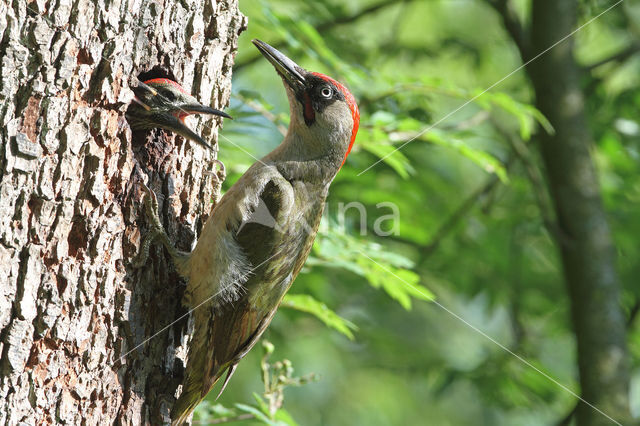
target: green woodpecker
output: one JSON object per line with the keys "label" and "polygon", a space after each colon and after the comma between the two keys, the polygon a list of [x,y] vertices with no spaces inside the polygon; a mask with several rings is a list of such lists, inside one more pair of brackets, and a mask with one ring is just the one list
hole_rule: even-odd
{"label": "green woodpecker", "polygon": [[232,118],[226,113],[201,104],[175,81],[165,78],[157,78],[142,82],[132,90],[136,96],[127,112],[126,116],[132,130],[145,130],[158,127],[171,131],[210,149],[213,149],[204,139],[186,126],[185,121],[186,117],[193,114],[209,114]]}
{"label": "green woodpecker", "polygon": [[[347,88],[332,78],[319,73],[306,71],[276,49],[261,41],[253,40],[256,47],[275,68],[283,81],[290,105],[290,123],[287,134],[279,146],[252,166],[225,194],[213,210],[202,231],[195,248],[189,255],[181,256],[168,247],[179,272],[188,281],[183,303],[193,309],[194,329],[181,393],[171,412],[172,424],[184,424],[196,406],[226,372],[227,376],[220,392],[224,389],[239,362],[257,342],[270,323],[283,297],[295,279],[307,258],[317,232],[330,184],[345,161],[353,145],[359,125],[359,112],[354,98]],[[152,222],[160,225],[157,215]],[[175,117],[181,111],[172,111]]]}

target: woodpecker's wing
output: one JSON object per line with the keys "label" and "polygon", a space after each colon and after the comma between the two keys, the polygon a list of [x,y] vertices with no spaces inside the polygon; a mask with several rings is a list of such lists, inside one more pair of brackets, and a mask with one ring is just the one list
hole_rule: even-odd
{"label": "woodpecker's wing", "polygon": [[[299,271],[308,254],[315,232],[289,232],[296,227],[306,225],[307,209],[298,207],[309,203],[308,196],[302,196],[276,171],[258,166],[246,182],[239,181],[225,196],[213,213],[189,262],[189,302],[194,308],[211,297],[211,286],[216,284],[227,293],[225,297],[194,310],[195,328],[182,393],[172,411],[172,417],[177,425],[185,421],[198,403],[202,400],[228,368],[232,368],[253,347],[269,324],[284,294]],[[211,257],[219,260],[215,262],[225,268],[236,268],[235,272],[207,269],[212,263]],[[210,244],[217,244],[205,252],[200,242],[213,237]],[[251,182],[261,182],[262,190],[253,192]],[[220,285],[204,278],[203,274],[226,282]],[[320,211],[315,213],[318,222],[321,214],[322,199],[320,201]],[[237,278],[234,283],[227,280],[232,276]],[[224,258],[230,253],[234,255],[233,259]],[[208,261],[202,261],[205,254],[210,257]],[[230,291],[232,283],[236,287]]]}
{"label": "woodpecker's wing", "polygon": [[[293,189],[290,183],[283,178],[274,166],[255,163],[224,196],[212,212],[204,227],[197,244],[181,272],[189,282],[184,300],[185,305],[193,307],[205,302],[218,307],[237,301],[246,291],[245,284],[267,258],[261,258],[257,250],[267,253],[271,247],[270,242],[278,239],[278,232],[290,217],[295,200]],[[249,241],[245,241],[240,236],[250,234]],[[258,232],[254,232],[256,225],[262,225]]]}

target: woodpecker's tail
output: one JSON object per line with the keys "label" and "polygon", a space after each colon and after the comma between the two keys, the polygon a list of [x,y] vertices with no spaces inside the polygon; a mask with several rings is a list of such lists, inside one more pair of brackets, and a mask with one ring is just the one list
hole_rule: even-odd
{"label": "woodpecker's tail", "polygon": [[186,424],[187,421],[195,408],[201,400],[202,398],[195,401],[189,401],[183,400],[182,395],[172,410],[172,417],[175,415],[179,417],[175,418],[172,418],[171,426],[180,426]]}
{"label": "woodpecker's tail", "polygon": [[[185,424],[190,417],[197,406],[206,396],[208,392],[203,392],[202,386],[202,382],[194,382],[188,378],[181,394],[174,406],[171,412],[172,422],[172,426],[179,426]],[[214,378],[213,385],[219,379],[220,375]]]}
{"label": "woodpecker's tail", "polygon": [[224,373],[228,365],[221,365],[216,363],[210,339],[209,332],[213,318],[211,311],[206,307],[194,311],[194,327],[191,347],[189,351],[182,391],[171,412],[172,425],[176,426],[185,424],[198,404],[205,398],[208,393]]}
{"label": "woodpecker's tail", "polygon": [[[208,392],[203,395],[196,385],[189,388],[187,386],[181,394],[172,411],[172,426],[177,426],[182,425],[185,423],[199,403],[205,398]],[[236,365],[234,364],[227,369],[227,376],[216,398],[216,399],[220,397],[229,381],[236,369]],[[226,369],[222,369],[213,379],[211,386],[212,388],[223,374]]]}

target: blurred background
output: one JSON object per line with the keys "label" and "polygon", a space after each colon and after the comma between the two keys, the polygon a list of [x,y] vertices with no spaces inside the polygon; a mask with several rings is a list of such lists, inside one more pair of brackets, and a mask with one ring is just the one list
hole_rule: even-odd
{"label": "blurred background", "polygon": [[[353,151],[331,187],[326,216],[309,260],[264,337],[274,347],[256,348],[242,362],[223,396],[215,402],[215,390],[197,410],[194,420],[204,425],[244,419],[238,424],[363,425],[541,425],[572,424],[576,398],[507,352],[513,351],[576,393],[580,393],[576,346],[571,317],[571,303],[559,250],[552,231],[555,213],[537,140],[540,133],[552,133],[551,121],[535,107],[535,87],[522,69],[477,98],[482,92],[523,64],[522,53],[500,14],[501,1],[462,0],[254,1],[239,2],[250,23],[242,35],[234,69],[233,100],[220,140],[220,155],[228,170],[225,190],[256,160],[278,145],[288,122],[288,106],[280,78],[250,42],[254,37],[268,42],[307,69],[322,72],[344,82],[354,94],[362,111],[360,129]],[[621,305],[627,328],[631,416],[640,417],[640,321],[634,321],[639,308],[640,166],[639,161],[640,53],[640,5],[627,0],[575,34],[573,54],[581,71],[575,82],[584,95],[584,114],[593,146],[589,148],[598,173],[599,187],[614,243]],[[578,1],[576,25],[584,24],[614,3],[601,1]],[[510,13],[523,24],[531,21],[529,0],[512,1]],[[265,389],[263,371],[278,379]],[[472,328],[469,324],[502,344],[503,349]],[[386,158],[389,153],[416,136],[413,141]],[[434,303],[433,298],[461,319]]]}

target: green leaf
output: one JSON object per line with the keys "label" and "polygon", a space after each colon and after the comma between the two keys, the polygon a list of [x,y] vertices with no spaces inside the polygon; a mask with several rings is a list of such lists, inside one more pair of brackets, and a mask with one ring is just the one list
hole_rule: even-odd
{"label": "green leaf", "polygon": [[344,268],[364,277],[372,287],[382,289],[393,299],[397,301],[407,310],[411,308],[411,298],[429,301],[434,299],[434,295],[426,288],[419,284],[420,276],[407,268],[413,268],[413,262],[400,254],[393,253],[378,244],[359,240],[350,235],[331,232],[329,234],[319,236],[314,247],[317,258],[312,259],[310,264],[336,268]]}
{"label": "green leaf", "polygon": [[497,175],[501,182],[508,183],[509,179],[505,168],[499,160],[487,152],[478,150],[472,147],[460,140],[448,137],[443,132],[433,129],[421,136],[421,138],[437,145],[451,148],[472,161],[487,172]]}
{"label": "green leaf", "polygon": [[244,412],[249,413],[254,415],[256,419],[265,424],[273,426],[282,426],[284,423],[273,421],[263,413],[257,408],[252,406],[240,403],[236,403],[235,406],[240,410]]}
{"label": "green leaf", "polygon": [[275,417],[278,420],[290,426],[298,426],[298,424],[293,418],[290,413],[288,413],[285,409],[281,408],[276,412]]}
{"label": "green leaf", "polygon": [[384,265],[376,260],[372,260],[372,258],[363,256],[358,261],[365,271],[366,277],[373,286],[377,288],[381,288],[392,298],[397,301],[407,310],[411,310],[411,297],[427,301],[435,299],[434,295],[427,289],[419,284],[420,279],[419,275],[412,271],[396,268],[390,265]]}
{"label": "green leaf", "polygon": [[283,300],[282,306],[311,314],[323,322],[327,326],[336,330],[353,340],[354,336],[352,330],[357,330],[357,326],[351,322],[341,317],[321,302],[308,295],[286,294]]}
{"label": "green leaf", "polygon": [[404,179],[408,179],[409,177],[414,171],[407,157],[393,145],[381,143],[363,143],[361,148],[371,153],[388,165],[400,176]]}
{"label": "green leaf", "polygon": [[258,407],[265,415],[270,417],[271,415],[268,404],[267,404],[261,396],[255,392],[253,392],[253,396],[255,401],[256,401]]}

